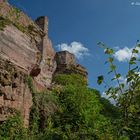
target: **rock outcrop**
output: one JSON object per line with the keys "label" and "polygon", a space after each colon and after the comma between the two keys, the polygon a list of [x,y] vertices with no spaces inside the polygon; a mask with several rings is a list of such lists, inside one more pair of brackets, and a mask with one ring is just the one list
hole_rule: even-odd
{"label": "rock outcrop", "polygon": [[24,119],[24,123],[25,127],[27,127],[29,123],[29,119],[30,109],[32,105],[32,95],[28,87],[26,80],[26,76],[27,76],[23,70],[9,61],[4,59],[0,57],[0,122],[6,120],[9,115],[14,114],[16,110],[20,112]]}
{"label": "rock outcrop", "polygon": [[62,52],[57,52],[55,58],[57,64],[57,68],[56,69],[55,74],[69,74],[74,73],[79,74],[86,78],[87,80],[87,76],[88,74],[85,68],[79,64],[76,63],[75,56],[67,51],[60,51]]}
{"label": "rock outcrop", "polygon": [[26,15],[21,11],[16,8],[11,6],[4,0],[0,0],[0,122],[5,120],[10,115],[14,113],[14,109],[20,111],[24,119],[24,125],[28,128],[30,109],[32,105],[32,94],[30,90],[26,81],[26,77],[31,76],[36,90],[41,91],[51,86],[53,77],[56,74],[64,73],[67,74],[73,73],[77,73],[87,78],[87,73],[85,68],[78,64],[76,62],[74,55],[66,51],[62,52],[55,52],[52,45],[51,41],[48,36],[48,21],[47,17],[40,17],[34,22]]}

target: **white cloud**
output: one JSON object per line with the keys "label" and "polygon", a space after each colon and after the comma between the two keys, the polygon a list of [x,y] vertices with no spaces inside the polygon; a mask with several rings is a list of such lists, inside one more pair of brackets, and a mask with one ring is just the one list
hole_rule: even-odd
{"label": "white cloud", "polygon": [[[114,56],[117,60],[121,62],[125,62],[129,61],[132,56],[132,52],[133,48],[123,47],[125,48],[120,49],[115,52]],[[138,57],[140,56],[139,54],[133,54],[133,56]],[[136,49],[139,51],[140,53],[140,49]]]}
{"label": "white cloud", "polygon": [[119,50],[115,52],[114,56],[118,61],[123,62],[130,60],[132,53],[132,49],[131,49],[127,47],[122,48],[124,49],[119,49]]}
{"label": "white cloud", "polygon": [[131,2],[131,5],[138,6],[140,6],[140,2]]}
{"label": "white cloud", "polygon": [[84,45],[82,43],[74,41],[75,42],[70,43],[72,44],[62,43],[57,45],[56,47],[61,51],[67,51],[74,54],[78,60],[79,59],[80,59],[84,57],[84,56],[88,56],[89,55],[89,51],[88,48],[84,47]]}
{"label": "white cloud", "polygon": [[121,48],[119,46],[115,46],[114,49],[115,50],[119,50]]}

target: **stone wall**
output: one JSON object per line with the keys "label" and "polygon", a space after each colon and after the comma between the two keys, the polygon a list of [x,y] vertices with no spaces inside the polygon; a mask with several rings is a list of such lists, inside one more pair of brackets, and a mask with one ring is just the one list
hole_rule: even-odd
{"label": "stone wall", "polygon": [[55,56],[55,52],[52,46],[52,42],[51,41],[48,37],[48,21],[47,17],[39,17],[38,19],[37,17],[36,24],[45,32],[45,36],[42,39],[42,48],[41,53],[42,51],[42,57],[40,65],[41,72],[40,73],[37,77],[34,77],[36,85],[41,85],[36,87],[39,87],[40,90],[42,85],[42,89],[47,88],[45,87],[50,87],[51,85],[53,74],[56,68],[56,63],[54,58]]}

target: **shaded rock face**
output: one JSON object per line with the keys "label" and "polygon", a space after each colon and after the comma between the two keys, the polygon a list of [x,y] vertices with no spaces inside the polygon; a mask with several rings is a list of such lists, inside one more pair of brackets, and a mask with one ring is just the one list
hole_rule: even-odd
{"label": "shaded rock face", "polygon": [[21,70],[17,67],[14,66],[10,61],[4,60],[0,58],[0,122],[6,120],[8,116],[9,116],[15,113],[15,109],[19,111],[24,119],[24,123],[25,127],[28,127],[29,121],[29,117],[30,109],[32,105],[32,95],[30,91],[26,82],[26,74]]}

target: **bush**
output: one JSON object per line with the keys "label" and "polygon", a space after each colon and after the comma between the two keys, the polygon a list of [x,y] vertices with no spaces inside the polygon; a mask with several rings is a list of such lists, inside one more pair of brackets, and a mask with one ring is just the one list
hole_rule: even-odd
{"label": "bush", "polygon": [[15,115],[10,117],[4,122],[0,125],[0,140],[28,140],[28,136],[27,131],[23,126],[23,122],[22,119],[19,114]]}
{"label": "bush", "polygon": [[86,78],[78,74],[58,74],[54,76],[53,81],[54,82],[57,84],[64,85],[64,86],[69,85],[76,85],[79,86],[77,85],[87,86],[87,80],[85,79]]}

